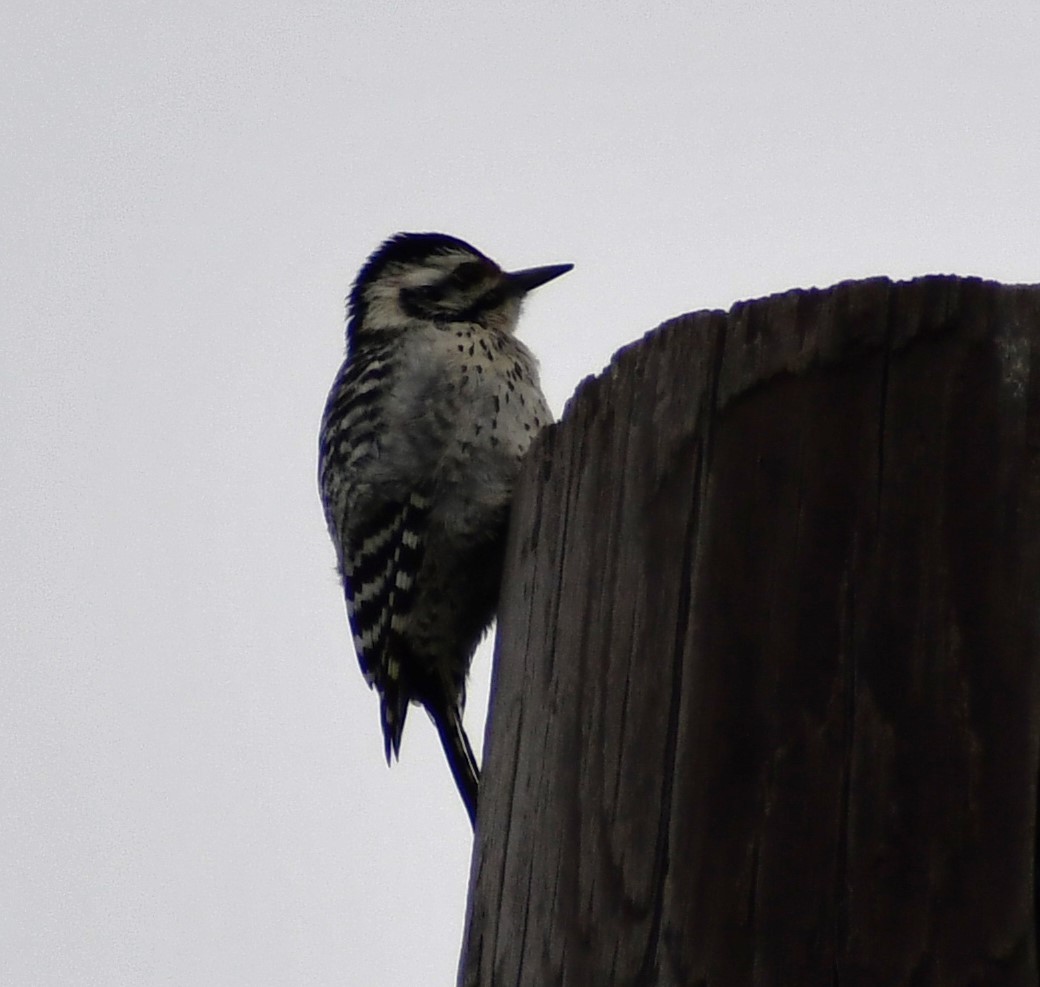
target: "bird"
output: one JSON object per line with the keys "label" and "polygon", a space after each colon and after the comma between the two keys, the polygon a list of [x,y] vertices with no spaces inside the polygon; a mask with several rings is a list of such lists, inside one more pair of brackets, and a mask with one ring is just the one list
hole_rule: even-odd
{"label": "bird", "polygon": [[433,721],[472,826],[476,827],[480,772],[463,724],[467,677],[475,649],[493,619],[498,602],[511,501],[521,462],[537,433],[553,419],[540,385],[537,360],[515,334],[523,300],[529,292],[573,269],[569,263],[506,271],[471,244],[448,234],[402,232],[387,239],[366,259],[351,288],[347,302],[346,356],[329,392],[319,432],[318,487],[343,586],[354,649],[366,682],[378,692],[386,762],[399,757],[402,733],[410,704],[422,705]]}

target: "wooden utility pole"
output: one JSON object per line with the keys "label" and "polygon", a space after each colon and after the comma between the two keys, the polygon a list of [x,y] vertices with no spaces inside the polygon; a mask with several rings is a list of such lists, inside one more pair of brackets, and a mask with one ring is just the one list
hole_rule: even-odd
{"label": "wooden utility pole", "polygon": [[605,374],[582,385],[560,424],[542,436],[526,463],[515,506],[501,614],[460,984],[466,987],[664,985],[831,987],[1038,985],[1036,852],[1040,716],[1040,286],[1014,287],[947,276],[898,284],[878,279],[783,295],[675,319],[620,353]]}

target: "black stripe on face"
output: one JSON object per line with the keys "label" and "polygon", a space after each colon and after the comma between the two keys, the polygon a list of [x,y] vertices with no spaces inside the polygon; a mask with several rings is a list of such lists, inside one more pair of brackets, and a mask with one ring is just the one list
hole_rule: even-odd
{"label": "black stripe on face", "polygon": [[[473,314],[497,306],[504,298],[501,271],[487,260],[463,261],[439,279],[431,283],[402,289],[399,296],[402,309],[411,317],[442,322],[472,321]],[[491,290],[480,292],[481,285],[487,285]]]}
{"label": "black stripe on face", "polygon": [[466,322],[474,322],[479,321],[483,315],[500,307],[509,299],[509,293],[503,283],[493,286],[471,302],[468,306],[461,310],[453,316],[453,321]]}

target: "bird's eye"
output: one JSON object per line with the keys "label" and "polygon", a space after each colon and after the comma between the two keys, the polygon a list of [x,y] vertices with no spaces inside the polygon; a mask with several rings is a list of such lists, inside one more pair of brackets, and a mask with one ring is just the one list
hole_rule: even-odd
{"label": "bird's eye", "polygon": [[434,284],[419,285],[403,289],[401,293],[401,301],[405,309],[417,316],[422,316],[428,314],[432,307],[437,306],[443,299],[445,292],[442,282]]}
{"label": "bird's eye", "polygon": [[435,284],[418,285],[405,289],[402,294],[408,302],[419,305],[439,302],[444,297],[444,286],[440,283]]}
{"label": "bird's eye", "polygon": [[468,288],[478,283],[484,278],[485,270],[484,265],[477,261],[462,263],[453,271],[450,280],[456,288]]}

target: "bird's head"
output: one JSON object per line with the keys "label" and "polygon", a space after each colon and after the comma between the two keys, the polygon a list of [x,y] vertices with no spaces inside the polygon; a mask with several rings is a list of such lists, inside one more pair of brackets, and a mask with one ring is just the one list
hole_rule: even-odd
{"label": "bird's head", "polygon": [[400,329],[416,322],[447,324],[466,321],[511,334],[515,329],[523,297],[531,290],[572,269],[572,264],[551,265],[512,272],[503,271],[495,262],[459,238],[437,233],[399,233],[382,244],[363,266],[350,292],[348,314],[348,339],[355,340],[359,334]]}

